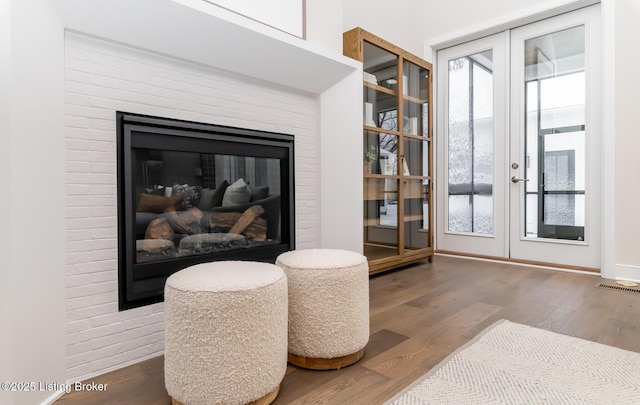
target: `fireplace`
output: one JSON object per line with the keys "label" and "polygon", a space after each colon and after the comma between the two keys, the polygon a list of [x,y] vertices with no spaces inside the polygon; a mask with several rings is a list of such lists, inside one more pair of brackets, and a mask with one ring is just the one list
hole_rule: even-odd
{"label": "fireplace", "polygon": [[294,248],[294,148],[292,135],[222,126],[117,112],[118,148],[118,232],[119,264],[119,308],[123,310],[162,301],[165,279],[174,272],[197,263],[220,260],[250,260],[274,262],[277,255]]}

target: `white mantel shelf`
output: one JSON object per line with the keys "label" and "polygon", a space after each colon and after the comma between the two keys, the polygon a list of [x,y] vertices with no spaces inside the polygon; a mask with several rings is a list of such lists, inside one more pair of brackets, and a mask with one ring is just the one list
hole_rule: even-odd
{"label": "white mantel shelf", "polygon": [[201,0],[50,0],[67,30],[78,32],[170,56],[312,94],[320,94],[357,69],[360,64],[352,59],[328,51],[314,44],[262,24]]}

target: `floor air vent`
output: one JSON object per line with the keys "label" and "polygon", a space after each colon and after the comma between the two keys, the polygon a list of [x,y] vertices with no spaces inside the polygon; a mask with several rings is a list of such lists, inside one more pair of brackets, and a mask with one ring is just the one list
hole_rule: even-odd
{"label": "floor air vent", "polygon": [[636,287],[637,288],[626,287],[618,285],[612,284],[602,283],[595,285],[599,288],[622,291],[627,292],[640,294],[640,288]]}

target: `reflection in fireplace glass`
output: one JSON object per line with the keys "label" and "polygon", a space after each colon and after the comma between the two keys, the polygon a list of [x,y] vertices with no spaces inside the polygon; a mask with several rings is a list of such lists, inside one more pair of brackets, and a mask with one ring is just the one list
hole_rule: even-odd
{"label": "reflection in fireplace glass", "polygon": [[172,258],[213,253],[281,242],[280,231],[280,163],[278,159],[258,157],[134,148],[132,152],[135,162],[133,173],[135,188],[136,263],[141,263]]}

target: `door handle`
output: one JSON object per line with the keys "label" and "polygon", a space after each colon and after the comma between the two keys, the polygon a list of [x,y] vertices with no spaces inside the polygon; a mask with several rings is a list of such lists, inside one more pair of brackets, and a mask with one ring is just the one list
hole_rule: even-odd
{"label": "door handle", "polygon": [[511,180],[513,183],[517,183],[521,181],[526,182],[526,181],[530,181],[530,179],[520,178],[516,176],[513,176],[511,179]]}

